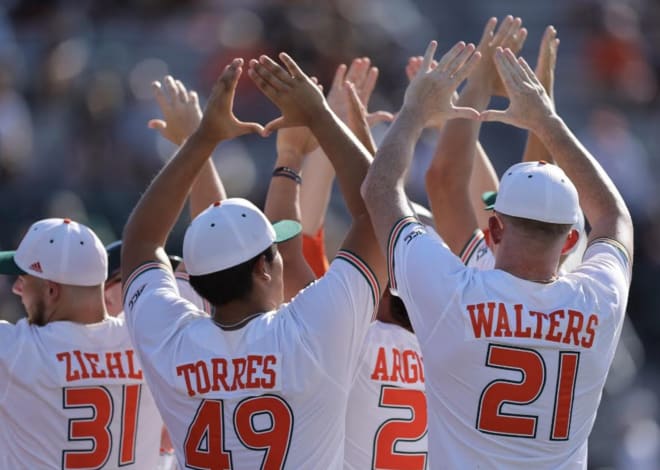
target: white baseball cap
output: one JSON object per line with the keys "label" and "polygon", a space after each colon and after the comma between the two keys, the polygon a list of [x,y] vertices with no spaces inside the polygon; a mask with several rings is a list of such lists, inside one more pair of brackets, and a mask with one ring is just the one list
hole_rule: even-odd
{"label": "white baseball cap", "polygon": [[501,179],[493,209],[501,214],[555,224],[576,224],[579,220],[580,207],[577,190],[571,181],[558,166],[542,161],[517,163],[509,168]]}
{"label": "white baseball cap", "polygon": [[284,242],[298,235],[303,229],[297,221],[284,220],[271,224],[264,214],[250,201],[240,198],[231,198],[213,204],[194,219],[185,232],[183,247],[183,257],[187,272],[192,275],[204,275],[234,267],[251,259],[263,252],[274,243]]}
{"label": "white baseball cap", "polygon": [[37,221],[30,227],[15,251],[0,252],[0,274],[26,274],[62,284],[78,286],[96,286],[102,284],[106,278],[108,261],[105,248],[94,232],[86,226],[65,218],[51,218]]}

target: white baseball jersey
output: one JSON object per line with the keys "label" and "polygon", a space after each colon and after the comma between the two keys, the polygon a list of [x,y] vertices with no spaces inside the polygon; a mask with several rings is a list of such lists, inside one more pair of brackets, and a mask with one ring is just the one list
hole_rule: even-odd
{"label": "white baseball jersey", "polygon": [[274,311],[258,315],[238,329],[222,329],[210,317],[199,315],[191,304],[180,297],[172,272],[157,263],[148,263],[138,268],[127,281],[124,306],[130,331],[144,364],[144,372],[171,436],[180,466],[184,468],[208,469],[307,468],[339,469],[343,465],[346,401],[355,373],[362,344],[379,295],[376,278],[367,266],[353,254],[340,250],[326,275],[300,292],[291,302]]}
{"label": "white baseball jersey", "polygon": [[370,326],[362,348],[360,364],[355,381],[350,392],[346,417],[345,469],[355,470],[376,469],[427,469],[427,417],[422,356],[415,335],[398,325],[375,321]]}
{"label": "white baseball jersey", "polygon": [[465,266],[472,267],[482,270],[493,269],[495,265],[495,258],[490,248],[489,248],[485,234],[482,230],[477,229],[470,238],[459,255],[459,257]]}
{"label": "white baseball jersey", "polygon": [[89,469],[94,468],[115,469],[122,468],[153,469],[157,467],[162,422],[151,394],[146,386],[141,366],[131,344],[124,320],[116,318],[109,318],[101,322],[88,325],[64,321],[53,322],[41,327],[30,325],[24,318],[15,325],[0,321],[0,442],[0,469]]}
{"label": "white baseball jersey", "polygon": [[523,280],[499,269],[481,270],[465,267],[436,234],[431,234],[413,218],[407,217],[398,222],[392,230],[388,251],[391,284],[405,303],[424,356],[429,420],[429,460],[434,468],[587,469],[587,438],[592,428],[603,387],[617,344],[625,312],[631,273],[630,259],[617,241],[602,239],[593,241],[585,253],[583,263],[574,271],[549,284]]}
{"label": "white baseball jersey", "polygon": [[207,314],[211,315],[213,311],[210,303],[196,292],[190,284],[189,280],[189,276],[186,272],[174,272],[180,296],[195,305],[197,309]]}

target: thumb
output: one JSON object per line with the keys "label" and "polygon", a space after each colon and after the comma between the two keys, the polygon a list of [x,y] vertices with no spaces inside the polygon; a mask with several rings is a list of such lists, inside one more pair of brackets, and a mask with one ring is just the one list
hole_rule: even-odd
{"label": "thumb", "polygon": [[452,107],[452,112],[449,118],[461,118],[475,120],[480,120],[481,115],[478,111],[472,108],[468,107]]}
{"label": "thumb", "polygon": [[167,127],[167,123],[165,121],[158,119],[153,119],[148,121],[148,128],[157,130],[162,133]]}
{"label": "thumb", "polygon": [[262,137],[268,137],[272,132],[277,130],[285,126],[285,121],[283,116],[281,116],[273,120],[266,124],[261,132]]}
{"label": "thumb", "polygon": [[382,122],[391,122],[394,120],[394,116],[392,113],[384,111],[377,111],[367,115],[367,120],[371,127]]}
{"label": "thumb", "polygon": [[261,125],[257,123],[253,122],[241,122],[242,127],[246,130],[246,133],[256,133],[262,135],[264,131],[264,127]]}
{"label": "thumb", "polygon": [[507,111],[509,110],[487,110],[480,113],[479,121],[488,122],[500,122],[510,124],[511,120]]}

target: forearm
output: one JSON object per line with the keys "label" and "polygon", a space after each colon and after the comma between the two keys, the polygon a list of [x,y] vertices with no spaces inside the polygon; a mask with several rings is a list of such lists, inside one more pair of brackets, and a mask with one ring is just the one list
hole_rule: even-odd
{"label": "forearm", "polygon": [[193,219],[215,201],[221,201],[227,198],[226,192],[221,180],[216,170],[213,160],[209,157],[204,164],[195,181],[190,192],[190,207],[191,219]]}
{"label": "forearm", "polygon": [[524,162],[545,161],[551,163],[555,163],[553,158],[541,141],[534,133],[529,131],[527,140],[522,160]]}
{"label": "forearm", "polygon": [[479,228],[486,228],[490,216],[490,212],[484,210],[484,204],[482,198],[483,193],[489,191],[498,191],[499,181],[496,172],[487,154],[480,143],[477,141],[476,151],[476,155],[469,185],[470,199],[471,203],[477,222]]}
{"label": "forearm", "polygon": [[605,232],[611,229],[611,233],[604,233],[600,236],[611,236],[617,238],[632,254],[632,224],[629,212],[622,197],[609,177],[594,157],[590,154],[573,134],[561,118],[554,116],[546,120],[543,126],[535,131],[545,147],[553,156],[556,162],[566,173],[578,190],[581,206],[592,227],[592,231],[599,237],[598,231],[603,227]]}
{"label": "forearm", "polygon": [[127,263],[134,267],[142,262],[153,258],[157,249],[163,246],[183,207],[191,186],[208,157],[216,146],[216,141],[204,138],[195,132],[179,149],[173,159],[163,168],[152,182],[134,209],[128,220],[123,232],[122,267],[128,269]]}
{"label": "forearm", "polygon": [[366,208],[360,193],[360,186],[371,164],[372,158],[370,154],[354,135],[333,112],[328,109],[310,124],[310,129],[334,167],[340,187],[348,209],[353,218],[366,213]]}
{"label": "forearm", "polygon": [[301,220],[303,228],[303,233],[314,236],[323,225],[330,198],[333,183],[335,175],[334,168],[321,148],[317,148],[304,160],[302,173],[303,177],[303,182],[300,189],[301,194],[300,198]]}
{"label": "forearm", "polygon": [[417,113],[413,110],[402,109],[387,133],[377,152],[377,155],[363,184],[362,191],[381,249],[386,250],[389,231],[397,220],[405,216],[413,215],[405,193],[405,181],[406,173],[412,161],[415,145],[423,129],[424,124]]}

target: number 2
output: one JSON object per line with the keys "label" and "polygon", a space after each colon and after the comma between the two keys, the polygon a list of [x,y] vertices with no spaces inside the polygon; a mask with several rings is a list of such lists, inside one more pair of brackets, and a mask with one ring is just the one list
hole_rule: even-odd
{"label": "number 2", "polygon": [[[477,417],[477,429],[486,433],[517,437],[536,438],[538,416],[530,415],[502,413],[503,404],[528,405],[537,400],[545,386],[547,373],[544,360],[536,350],[508,346],[489,344],[485,366],[509,370],[516,370],[522,372],[522,379],[518,382],[500,379],[492,381],[482,390]],[[549,438],[554,441],[569,439],[570,424],[579,359],[579,352],[559,351],[559,358],[551,430]]]}
{"label": "number 2", "polygon": [[418,441],[427,433],[427,412],[425,395],[423,391],[389,386],[382,386],[379,406],[393,408],[408,409],[411,413],[411,419],[390,419],[383,423],[376,432],[372,468],[383,469],[422,470],[426,468],[427,452],[412,453],[395,451],[395,447],[398,440],[405,441]]}
{"label": "number 2", "polygon": [[[264,470],[273,470],[283,468],[287,456],[293,428],[293,414],[288,404],[280,397],[273,395],[263,395],[244,399],[234,409],[233,424],[236,435],[243,445],[249,449],[266,451],[260,468]],[[202,470],[226,470],[232,468],[231,452],[224,448],[224,404],[222,400],[204,400],[200,405],[187,433],[184,445],[186,467]],[[270,416],[271,426],[266,429],[255,429],[253,422],[254,417],[261,414]]]}
{"label": "number 2", "polygon": [[[91,441],[92,448],[88,450],[64,450],[62,456],[62,468],[67,469],[97,469],[103,467],[109,458],[112,448],[113,440],[110,428],[114,413],[114,404],[112,396],[107,388],[102,386],[93,386],[89,387],[81,387],[63,388],[63,409],[91,408],[93,412],[91,418],[71,418],[68,423],[68,437],[70,441]],[[137,420],[141,388],[140,384],[122,386],[123,395],[121,406],[121,430],[119,438],[119,450],[118,465],[121,466],[133,463],[135,459],[135,441],[137,433]]]}

